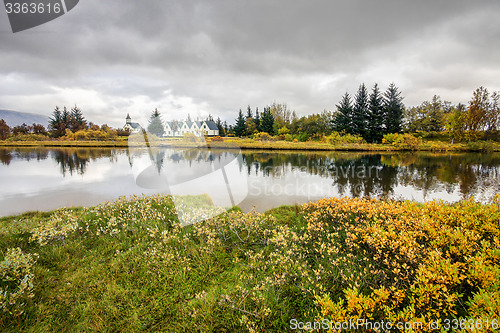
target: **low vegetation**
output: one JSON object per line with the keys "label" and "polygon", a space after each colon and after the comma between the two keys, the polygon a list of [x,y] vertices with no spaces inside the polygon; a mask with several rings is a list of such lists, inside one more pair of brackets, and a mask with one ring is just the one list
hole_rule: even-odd
{"label": "low vegetation", "polygon": [[[428,323],[437,319],[443,326],[448,319],[481,320],[485,332],[500,316],[500,196],[487,205],[469,200],[450,205],[441,202],[421,203],[342,198],[324,199],[314,203],[276,208],[263,214],[245,213],[235,208],[202,222],[182,227],[177,217],[177,210],[170,196],[156,195],[149,197],[133,197],[82,209],[62,209],[49,213],[32,213],[0,219],[0,331],[8,332],[96,331],[236,332],[288,331],[292,322],[334,322],[363,319]],[[209,197],[195,198],[197,207],[211,207]],[[193,209],[184,219],[198,220],[202,213]]]}

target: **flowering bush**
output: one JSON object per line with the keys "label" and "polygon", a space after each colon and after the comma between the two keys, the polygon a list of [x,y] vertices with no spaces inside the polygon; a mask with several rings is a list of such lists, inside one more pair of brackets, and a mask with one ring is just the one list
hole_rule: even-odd
{"label": "flowering bush", "polygon": [[66,237],[77,230],[78,226],[78,219],[71,210],[60,209],[55,212],[49,219],[40,223],[40,225],[33,230],[32,235],[30,239],[33,241],[37,241],[40,245],[44,245],[48,244],[51,240],[60,240],[64,241]]}
{"label": "flowering bush", "polygon": [[82,230],[93,235],[107,235],[112,236],[120,234],[124,236],[128,233],[148,232],[157,228],[168,229],[172,228],[174,224],[178,224],[177,215],[174,205],[170,196],[158,194],[149,197],[143,196],[132,196],[128,199],[125,197],[121,197],[117,200],[113,202],[108,202],[89,208],[85,208],[82,217]]}
{"label": "flowering bush", "polygon": [[215,137],[211,137],[210,140],[212,141],[216,141],[221,142],[225,140],[221,137],[219,136],[213,136]]}
{"label": "flowering bush", "polygon": [[[232,331],[287,331],[290,327],[290,319],[340,322],[361,319],[428,323],[433,320],[455,319],[460,320],[479,319],[492,321],[500,316],[500,195],[487,205],[468,200],[451,205],[440,202],[419,203],[345,198],[324,199],[301,206],[277,208],[264,214],[244,213],[235,208],[225,212],[218,211],[208,196],[177,198],[162,194],[149,197],[120,198],[114,202],[74,211],[60,210],[37,224],[32,236],[42,245],[61,238],[64,243],[40,248],[41,260],[36,264],[44,287],[37,291],[37,306],[25,301],[32,292],[32,267],[37,256],[25,254],[19,249],[3,249],[7,254],[0,265],[2,273],[0,283],[3,309],[13,314],[16,308],[29,313],[40,311],[40,316],[26,316],[26,326],[35,332],[37,325],[48,325],[50,331],[64,331],[76,324],[94,322],[101,331],[133,331],[139,323],[143,328],[164,327],[169,331],[217,331],[222,327]],[[29,228],[25,227],[13,233],[0,222],[0,235],[11,243],[21,241]],[[16,317],[0,313],[0,330],[11,325]],[[67,320],[76,302],[85,306],[77,319]],[[116,322],[118,313],[123,318],[138,318]]]}
{"label": "flowering bush", "polygon": [[24,302],[33,296],[33,282],[34,276],[31,270],[39,255],[34,254],[24,254],[20,248],[9,248],[2,262],[0,262],[0,311],[8,313],[15,316],[20,315],[24,312]]}
{"label": "flowering bush", "polygon": [[422,143],[422,139],[421,138],[417,138],[411,134],[405,133],[406,134],[398,135],[396,136],[393,143],[392,144],[396,149],[401,150],[413,150],[417,149],[420,144]]}
{"label": "flowering bush", "polygon": [[384,134],[382,141],[383,144],[393,144],[397,137],[398,137],[398,133],[386,133],[388,134]]}
{"label": "flowering bush", "polygon": [[361,136],[357,135],[347,134],[341,135],[341,134],[337,132],[333,132],[333,133],[326,137],[327,142],[334,145],[337,144],[356,144],[365,143],[365,141]]}
{"label": "flowering bush", "polygon": [[254,135],[254,139],[256,140],[263,141],[270,141],[272,138],[270,134],[266,132],[259,132]]}

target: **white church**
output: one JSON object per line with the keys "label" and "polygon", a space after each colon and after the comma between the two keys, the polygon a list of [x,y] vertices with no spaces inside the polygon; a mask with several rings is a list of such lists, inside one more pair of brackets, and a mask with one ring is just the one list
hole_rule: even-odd
{"label": "white church", "polygon": [[[197,136],[219,136],[219,129],[214,121],[206,121],[176,121],[164,122],[164,133],[163,137],[181,137],[188,133],[192,133]],[[136,133],[142,130],[142,127],[137,123],[133,123],[129,114],[127,114],[126,123],[122,129],[127,130],[132,133]]]}

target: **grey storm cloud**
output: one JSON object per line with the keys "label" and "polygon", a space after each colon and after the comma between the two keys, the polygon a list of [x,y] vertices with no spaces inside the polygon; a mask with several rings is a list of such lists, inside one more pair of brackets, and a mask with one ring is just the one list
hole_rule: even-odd
{"label": "grey storm cloud", "polygon": [[0,15],[0,107],[49,115],[55,105],[78,104],[90,120],[121,126],[124,115],[129,112],[144,121],[151,110],[157,106],[168,118],[180,118],[187,114],[205,116],[209,113],[232,122],[238,109],[251,105],[260,108],[275,101],[285,102],[301,115],[333,108],[344,92],[354,93],[361,82],[371,85],[378,81],[382,88],[394,81],[402,91],[407,105],[418,104],[436,94],[455,103],[467,101],[476,87],[483,85],[492,90],[499,90],[500,26],[497,22],[500,9],[500,1],[410,1],[406,0],[360,1],[240,1],[88,1],[82,1],[69,13],[44,25],[12,35],[5,12]]}

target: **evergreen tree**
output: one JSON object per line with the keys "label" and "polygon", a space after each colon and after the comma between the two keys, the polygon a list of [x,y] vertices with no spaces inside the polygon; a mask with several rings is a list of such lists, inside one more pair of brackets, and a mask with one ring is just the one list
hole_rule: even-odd
{"label": "evergreen tree", "polygon": [[353,113],[351,126],[353,133],[363,136],[365,138],[367,134],[367,126],[369,107],[368,92],[364,83],[361,84],[355,97],[353,109]]}
{"label": "evergreen tree", "polygon": [[219,132],[219,136],[224,136],[226,135],[224,127],[220,118],[221,117],[218,117],[215,123],[218,128]]}
{"label": "evergreen tree", "polygon": [[54,137],[60,137],[64,135],[65,133],[65,129],[66,129],[62,113],[58,106],[56,106],[52,114],[52,117],[49,118],[49,129],[51,133]]}
{"label": "evergreen tree", "polygon": [[246,120],[249,120],[247,119],[252,118],[253,120],[253,116],[252,111],[250,105],[248,105],[247,110]]}
{"label": "evergreen tree", "polygon": [[367,142],[381,142],[383,136],[384,128],[384,121],[383,98],[377,84],[375,84],[369,97],[369,110],[367,126],[368,127],[368,131]]}
{"label": "evergreen tree", "polygon": [[64,125],[64,129],[71,129],[71,115],[70,113],[64,105],[62,113],[62,120]]}
{"label": "evergreen tree", "polygon": [[271,135],[273,135],[274,117],[271,111],[271,107],[265,107],[264,110],[262,114],[261,121],[261,128],[262,132],[266,132]]}
{"label": "evergreen tree", "polygon": [[256,125],[256,127],[258,132],[261,132],[261,120],[260,115],[258,110],[258,106],[256,109],[256,115],[254,119],[254,121]]}
{"label": "evergreen tree", "polygon": [[401,132],[402,122],[404,108],[403,101],[402,103],[403,98],[394,83],[391,83],[388,88],[384,95],[384,111],[385,125],[386,133],[397,133]]}
{"label": "evergreen tree", "polygon": [[70,129],[74,132],[88,128],[87,127],[87,122],[84,117],[81,110],[75,105],[71,110],[70,115],[71,120]]}
{"label": "evergreen tree", "polygon": [[240,108],[238,117],[236,120],[236,124],[233,129],[236,136],[241,137],[245,135],[245,119],[243,116],[242,110]]}
{"label": "evergreen tree", "polygon": [[163,122],[162,122],[160,113],[156,108],[152,113],[149,120],[149,124],[147,128],[147,131],[153,134],[158,137],[162,137],[165,132]]}
{"label": "evergreen tree", "polygon": [[427,131],[442,131],[444,124],[444,107],[442,101],[438,95],[434,95],[432,101],[428,105],[427,117],[428,119],[428,126]]}
{"label": "evergreen tree", "polygon": [[351,123],[353,110],[352,103],[350,95],[346,92],[342,98],[340,102],[336,107],[337,107],[338,112],[334,120],[334,126],[335,130],[339,132],[343,132],[352,134],[352,130]]}

